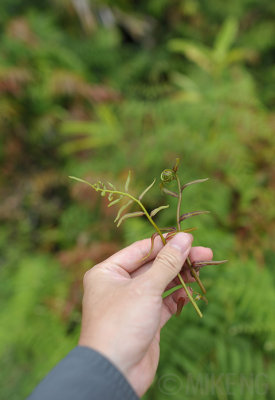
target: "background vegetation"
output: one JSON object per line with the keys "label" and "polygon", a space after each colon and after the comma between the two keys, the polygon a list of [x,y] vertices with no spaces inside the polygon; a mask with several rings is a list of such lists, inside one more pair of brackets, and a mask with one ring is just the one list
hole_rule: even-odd
{"label": "background vegetation", "polygon": [[[208,290],[209,306],[201,305],[205,317],[200,321],[190,305],[179,318],[173,318],[163,332],[160,364],[156,380],[145,399],[267,400],[275,398],[275,321],[274,316],[275,290],[275,204],[274,66],[275,4],[268,0],[233,0],[229,2],[189,0],[116,1],[56,0],[34,1],[2,0],[0,6],[0,166],[0,250],[0,399],[18,400],[27,396],[39,381],[77,342],[81,312],[82,276],[86,269],[128,243],[151,234],[151,227],[143,220],[129,220],[117,231],[113,223],[113,211],[87,187],[69,182],[68,174],[92,180],[101,177],[118,183],[125,180],[129,167],[135,172],[135,191],[139,192],[165,168],[172,166],[176,156],[182,157],[181,173],[184,180],[211,177],[209,182],[185,190],[184,199],[186,210],[207,209],[213,213],[196,219],[195,243],[213,247],[216,259],[231,259],[226,266],[205,268],[201,275]],[[170,225],[175,221],[171,198],[171,208],[158,216],[159,224]],[[150,210],[165,200],[157,189],[145,204]]]}

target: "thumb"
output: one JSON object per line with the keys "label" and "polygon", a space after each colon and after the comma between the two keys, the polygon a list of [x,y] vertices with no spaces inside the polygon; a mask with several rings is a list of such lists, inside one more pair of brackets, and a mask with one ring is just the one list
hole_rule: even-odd
{"label": "thumb", "polygon": [[193,238],[192,234],[183,233],[179,233],[173,237],[158,254],[155,259],[151,268],[144,274],[144,278],[148,279],[152,284],[153,287],[161,294],[162,294],[166,287],[176,276],[180,271],[190,251]]}

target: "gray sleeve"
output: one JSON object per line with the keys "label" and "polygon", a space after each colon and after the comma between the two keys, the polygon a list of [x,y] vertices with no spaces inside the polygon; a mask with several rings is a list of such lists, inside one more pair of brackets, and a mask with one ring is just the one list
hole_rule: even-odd
{"label": "gray sleeve", "polygon": [[34,390],[27,400],[122,400],[138,400],[138,397],[122,373],[105,357],[96,351],[84,346],[77,346],[63,359],[58,363]]}

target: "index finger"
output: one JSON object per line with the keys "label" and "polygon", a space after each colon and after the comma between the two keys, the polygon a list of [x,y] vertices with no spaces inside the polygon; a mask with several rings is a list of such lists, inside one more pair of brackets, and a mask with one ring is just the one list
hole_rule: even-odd
{"label": "index finger", "polygon": [[104,261],[104,263],[109,263],[117,265],[125,270],[129,273],[131,273],[144,264],[150,261],[155,258],[158,253],[164,245],[161,240],[160,236],[157,236],[154,241],[153,249],[149,257],[145,256],[149,254],[151,247],[151,238],[141,240],[134,243],[116,253]]}

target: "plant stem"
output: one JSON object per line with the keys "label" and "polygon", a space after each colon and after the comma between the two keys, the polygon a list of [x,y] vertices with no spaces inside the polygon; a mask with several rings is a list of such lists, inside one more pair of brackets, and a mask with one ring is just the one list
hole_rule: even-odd
{"label": "plant stem", "polygon": [[69,177],[80,182],[85,183],[92,187],[95,191],[98,191],[106,193],[110,193],[125,196],[136,202],[143,211],[149,221],[153,226],[160,236],[163,243],[164,244],[166,244],[166,241],[161,231],[150,216],[148,212],[139,199],[136,198],[127,192],[123,192],[116,190],[111,190],[109,189],[96,187],[95,184],[93,184],[85,180],[71,176]]}
{"label": "plant stem", "polygon": [[195,309],[197,313],[200,317],[201,319],[203,315],[202,314],[200,310],[192,296],[189,291],[185,283],[180,274],[178,274],[178,277],[182,285],[185,290],[190,301]]}
{"label": "plant stem", "polygon": [[[178,189],[178,193],[177,214],[177,230],[181,232],[180,217],[180,211],[182,199],[182,192],[180,180],[177,173],[175,173]],[[206,294],[206,291],[198,275],[192,266],[191,262],[189,257],[187,257],[187,262],[190,268],[192,276],[193,276],[204,294]],[[195,303],[196,307],[194,306],[201,318],[203,316],[202,315],[197,305],[193,299],[194,298],[190,295],[189,297],[189,292],[185,287],[185,290],[191,302],[190,296],[193,300],[192,304],[194,305]],[[180,278],[181,283],[184,281]],[[180,275],[181,274],[177,275],[180,276]]]}
{"label": "plant stem", "polygon": [[[103,189],[96,187],[92,184],[79,178],[71,177],[72,178],[79,181],[87,184],[97,191],[116,194],[125,196],[129,198],[139,205],[139,206],[143,211],[147,218],[151,224],[155,229],[161,238],[163,244],[165,245],[166,241],[164,237],[159,228],[150,216],[148,212],[140,200],[136,199],[135,197],[128,193],[115,190]],[[189,299],[199,316],[202,317],[202,314],[200,310],[194,300],[180,274],[177,274],[178,277]],[[180,183],[178,177],[177,178],[177,179],[179,187],[179,198],[177,210],[177,219],[179,231],[180,231],[180,224],[179,217],[181,201],[181,190]]]}
{"label": "plant stem", "polygon": [[204,294],[206,294],[206,290],[204,286],[199,277],[199,276],[195,270],[192,266],[191,262],[189,257],[187,257],[187,262],[189,267],[191,271],[192,276],[194,277],[197,283]]}
{"label": "plant stem", "polygon": [[164,237],[159,228],[150,216],[148,212],[141,202],[139,200],[135,199],[135,200],[139,205],[140,207],[143,211],[149,221],[153,226],[158,233],[161,238],[163,244],[165,245],[166,243],[166,241]]}
{"label": "plant stem", "polygon": [[[192,296],[189,291],[179,272],[177,275],[191,303],[195,309],[198,315],[202,318],[202,314],[200,310]],[[135,199],[136,203],[137,202],[144,212],[149,221],[155,228],[161,237],[163,244],[166,244],[166,241],[159,228],[158,227],[152,219],[143,205],[139,200]]]}
{"label": "plant stem", "polygon": [[[118,193],[123,194],[127,196],[137,203],[143,211],[149,221],[158,233],[159,234],[164,245],[166,244],[166,240],[165,239],[159,228],[150,216],[148,212],[141,202],[137,199],[131,195],[127,193],[117,192]],[[195,309],[198,315],[202,318],[202,314],[200,310],[192,296],[189,291],[179,272],[177,275],[189,299],[191,303]],[[180,226],[179,217],[181,201],[181,196],[178,197],[180,197],[180,201],[178,201],[177,216],[177,221],[179,224],[179,229],[180,231]],[[180,190],[180,183],[178,179],[179,188]]]}
{"label": "plant stem", "polygon": [[178,195],[177,212],[177,228],[179,232],[181,230],[180,221],[180,209],[182,200],[182,196],[181,185],[178,175],[175,173],[176,178],[178,186]]}
{"label": "plant stem", "polygon": [[[179,232],[181,230],[180,221],[180,210],[182,199],[182,189],[181,184],[179,178],[177,174],[175,174],[177,182],[178,188],[178,195],[177,214],[177,227]],[[187,262],[192,274],[203,293],[206,294],[206,290],[199,277],[194,268],[193,268],[189,257],[187,257]]]}

